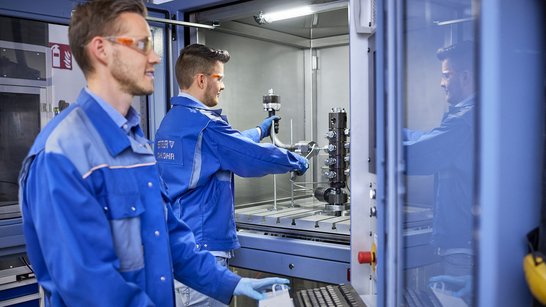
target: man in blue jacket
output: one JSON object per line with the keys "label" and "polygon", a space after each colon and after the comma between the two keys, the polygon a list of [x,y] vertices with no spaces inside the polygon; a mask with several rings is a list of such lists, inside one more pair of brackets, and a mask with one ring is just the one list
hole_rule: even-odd
{"label": "man in blue jacket", "polygon": [[435,179],[435,190],[432,244],[441,260],[442,275],[431,278],[431,282],[443,282],[454,287],[454,293],[469,300],[473,265],[472,239],[473,223],[472,207],[474,195],[473,190],[474,171],[475,95],[473,58],[474,46],[471,41],[464,41],[438,50],[437,57],[442,63],[442,77],[440,85],[444,90],[449,109],[444,115],[439,126],[429,131],[417,131],[405,129],[403,133],[408,175],[433,175]]}
{"label": "man in blue jacket", "polygon": [[76,60],[84,73],[87,83],[76,102],[49,123],[39,135],[24,162],[20,177],[20,197],[27,251],[37,278],[44,290],[46,306],[174,306],[174,278],[227,304],[233,295],[243,294],[259,299],[264,296],[255,290],[288,280],[278,278],[259,280],[241,278],[228,270],[216,266],[215,258],[208,253],[196,251],[194,237],[189,228],[174,215],[159,176],[153,152],[139,125],[140,117],[130,104],[135,95],[147,95],[153,93],[154,67],[161,60],[152,48],[150,29],[145,19],[146,9],[141,0],[96,0],[79,4],[73,13],[69,31],[70,44]]}
{"label": "man in blue jacket", "polygon": [[[261,139],[269,135],[273,116],[267,119],[257,127],[241,132],[232,128],[218,109],[210,109],[218,104],[219,94],[223,89],[224,65],[230,58],[229,52],[222,50],[216,50],[200,44],[194,44],[188,46],[181,51],[175,67],[176,76],[180,89],[180,95],[171,99],[172,108],[164,118],[156,134],[155,152],[161,175],[178,210],[174,213],[186,222],[196,236],[196,249],[209,251],[216,256],[219,264],[226,267],[232,250],[239,248],[234,217],[234,174],[245,177],[255,177],[278,173],[293,171],[303,174],[308,169],[308,161],[303,157],[267,143],[259,143]],[[177,285],[177,306],[219,305],[219,303],[195,291],[191,291],[182,285]]]}

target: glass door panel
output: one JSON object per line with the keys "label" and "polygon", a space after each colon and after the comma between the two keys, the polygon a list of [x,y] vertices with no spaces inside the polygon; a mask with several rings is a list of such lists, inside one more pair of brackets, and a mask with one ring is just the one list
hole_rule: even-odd
{"label": "glass door panel", "polygon": [[476,72],[474,68],[474,29],[472,1],[445,1],[417,0],[405,2],[403,17],[402,77],[403,125],[403,152],[406,164],[404,177],[405,193],[403,207],[403,221],[404,289],[402,301],[404,306],[471,306],[474,295],[472,285],[475,254],[472,235],[474,227],[472,209],[475,203],[473,190],[475,177],[475,142],[476,136],[475,113]]}
{"label": "glass door panel", "polygon": [[17,202],[18,196],[18,177],[21,165],[41,127],[41,120],[40,105],[41,99],[39,89],[23,87],[4,86],[0,86],[0,204],[10,202]]}

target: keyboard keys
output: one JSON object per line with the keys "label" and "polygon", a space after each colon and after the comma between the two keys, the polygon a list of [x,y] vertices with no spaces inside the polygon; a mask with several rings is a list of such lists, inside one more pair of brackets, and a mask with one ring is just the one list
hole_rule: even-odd
{"label": "keyboard keys", "polygon": [[345,285],[330,285],[313,289],[305,289],[297,292],[295,302],[297,307],[366,307],[366,306],[360,297],[351,285],[347,284]]}

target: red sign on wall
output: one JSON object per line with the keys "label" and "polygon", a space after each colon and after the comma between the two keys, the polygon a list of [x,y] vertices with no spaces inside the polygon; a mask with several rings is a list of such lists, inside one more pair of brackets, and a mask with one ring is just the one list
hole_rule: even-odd
{"label": "red sign on wall", "polygon": [[72,70],[72,53],[69,45],[49,42],[49,46],[51,50],[52,58],[52,67],[54,68]]}

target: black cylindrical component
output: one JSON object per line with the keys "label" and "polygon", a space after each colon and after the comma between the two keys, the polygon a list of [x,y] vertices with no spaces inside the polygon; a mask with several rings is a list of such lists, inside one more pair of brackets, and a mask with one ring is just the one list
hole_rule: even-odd
{"label": "black cylindrical component", "polygon": [[[268,117],[274,116],[276,111],[281,109],[280,108],[280,96],[273,94],[273,90],[270,90],[268,94],[268,95],[263,96],[262,102],[264,107],[264,110],[268,111]],[[275,120],[274,123],[274,129],[275,133],[279,133],[279,120]]]}
{"label": "black cylindrical component", "polygon": [[314,195],[317,200],[327,202],[328,197],[327,194],[329,193],[330,187],[319,187],[314,190]]}
{"label": "black cylindrical component", "polygon": [[263,103],[264,105],[268,104],[277,103],[275,104],[280,104],[280,98],[278,95],[274,94],[269,94],[264,96],[263,97]]}

